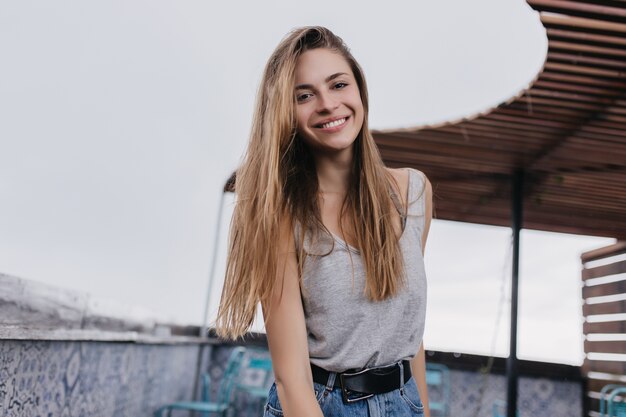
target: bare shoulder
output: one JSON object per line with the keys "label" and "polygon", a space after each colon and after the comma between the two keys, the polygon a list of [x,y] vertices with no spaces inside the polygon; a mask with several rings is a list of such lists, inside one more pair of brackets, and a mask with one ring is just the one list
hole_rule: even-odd
{"label": "bare shoulder", "polygon": [[432,204],[433,192],[431,183],[428,177],[423,171],[413,168],[386,168],[388,172],[392,175],[398,187],[402,192],[406,203],[408,196],[409,171],[412,170],[422,177],[424,182],[424,187],[423,191],[427,210],[432,210]]}
{"label": "bare shoulder", "polygon": [[405,167],[406,168],[390,168],[386,167],[388,173],[389,172],[395,180],[400,189],[406,190],[408,188],[409,176],[409,170],[412,170],[416,172],[423,178],[425,186],[425,190],[428,197],[428,193],[432,193],[432,188],[429,180],[425,173],[417,169]]}
{"label": "bare shoulder", "polygon": [[409,176],[409,172],[408,168],[392,168],[386,167],[387,172],[392,176],[396,183],[399,189],[402,190],[402,194],[406,196],[406,191],[408,190]]}

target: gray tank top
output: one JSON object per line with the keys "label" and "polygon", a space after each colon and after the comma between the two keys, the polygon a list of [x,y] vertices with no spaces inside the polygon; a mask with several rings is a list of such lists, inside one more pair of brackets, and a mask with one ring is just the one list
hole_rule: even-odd
{"label": "gray tank top", "polygon": [[[406,284],[395,297],[378,302],[369,301],[364,294],[365,282],[365,273],[359,251],[338,237],[320,233],[314,237],[307,233],[304,241],[305,257],[302,281],[302,296],[308,339],[309,358],[312,363],[333,372],[386,365],[415,356],[420,346],[424,332],[427,285],[421,243],[425,217],[424,178],[420,171],[409,169],[408,208],[400,243],[406,274]],[[300,225],[295,224],[296,248],[299,250]]]}

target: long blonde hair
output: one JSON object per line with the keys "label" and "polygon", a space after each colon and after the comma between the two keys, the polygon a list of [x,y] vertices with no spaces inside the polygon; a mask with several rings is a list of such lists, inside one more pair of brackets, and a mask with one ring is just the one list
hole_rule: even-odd
{"label": "long blonde hair", "polygon": [[[297,59],[304,51],[325,47],[342,55],[350,65],[359,88],[364,110],[364,123],[354,143],[353,164],[349,188],[341,212],[354,235],[366,273],[365,295],[372,301],[384,300],[397,294],[405,278],[398,233],[392,222],[393,193],[400,195],[397,183],[386,169],[368,127],[368,99],[366,82],[362,70],[342,40],[325,27],[304,27],[292,31],[279,44],[266,65],[257,97],[250,138],[244,161],[236,174],[235,188],[237,200],[232,220],[225,280],[216,325],[217,334],[222,338],[235,339],[244,335],[253,323],[258,303],[269,303],[274,287],[279,280],[277,245],[281,223],[286,219],[292,231],[296,221],[302,226],[300,240],[302,242],[305,231],[324,229],[317,200],[318,180],[312,155],[296,131],[294,77]],[[298,255],[300,278],[306,255],[302,243]]]}

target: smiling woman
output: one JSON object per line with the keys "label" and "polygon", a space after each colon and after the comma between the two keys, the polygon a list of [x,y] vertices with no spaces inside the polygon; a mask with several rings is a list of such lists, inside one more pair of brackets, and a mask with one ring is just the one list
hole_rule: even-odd
{"label": "smiling woman", "polygon": [[317,151],[323,151],[332,152],[342,150],[345,154],[345,158],[351,159],[352,144],[360,131],[363,123],[364,112],[358,85],[346,60],[339,54],[331,50],[319,48],[307,51],[298,58],[295,74],[296,92],[296,114],[298,129],[298,133],[308,146]]}
{"label": "smiling woman", "polygon": [[270,58],[263,76],[246,157],[236,176],[237,201],[233,216],[225,282],[216,327],[220,337],[240,338],[252,325],[257,304],[261,302],[276,381],[271,388],[265,410],[266,416],[392,416],[396,417],[429,415],[425,376],[425,360],[422,342],[425,321],[426,283],[423,254],[431,218],[431,186],[424,174],[416,170],[385,168],[368,127],[368,99],[364,73],[342,40],[324,27],[305,27],[289,33]]}

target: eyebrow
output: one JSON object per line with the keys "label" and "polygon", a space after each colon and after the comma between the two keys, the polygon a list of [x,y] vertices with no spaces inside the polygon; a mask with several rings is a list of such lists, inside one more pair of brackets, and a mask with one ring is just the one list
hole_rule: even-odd
{"label": "eyebrow", "polygon": [[[325,80],[326,83],[331,81],[343,75],[349,75],[346,73],[342,72],[338,72],[327,77]],[[300,84],[295,87],[296,90],[309,89],[314,89],[313,85],[309,84]]]}

